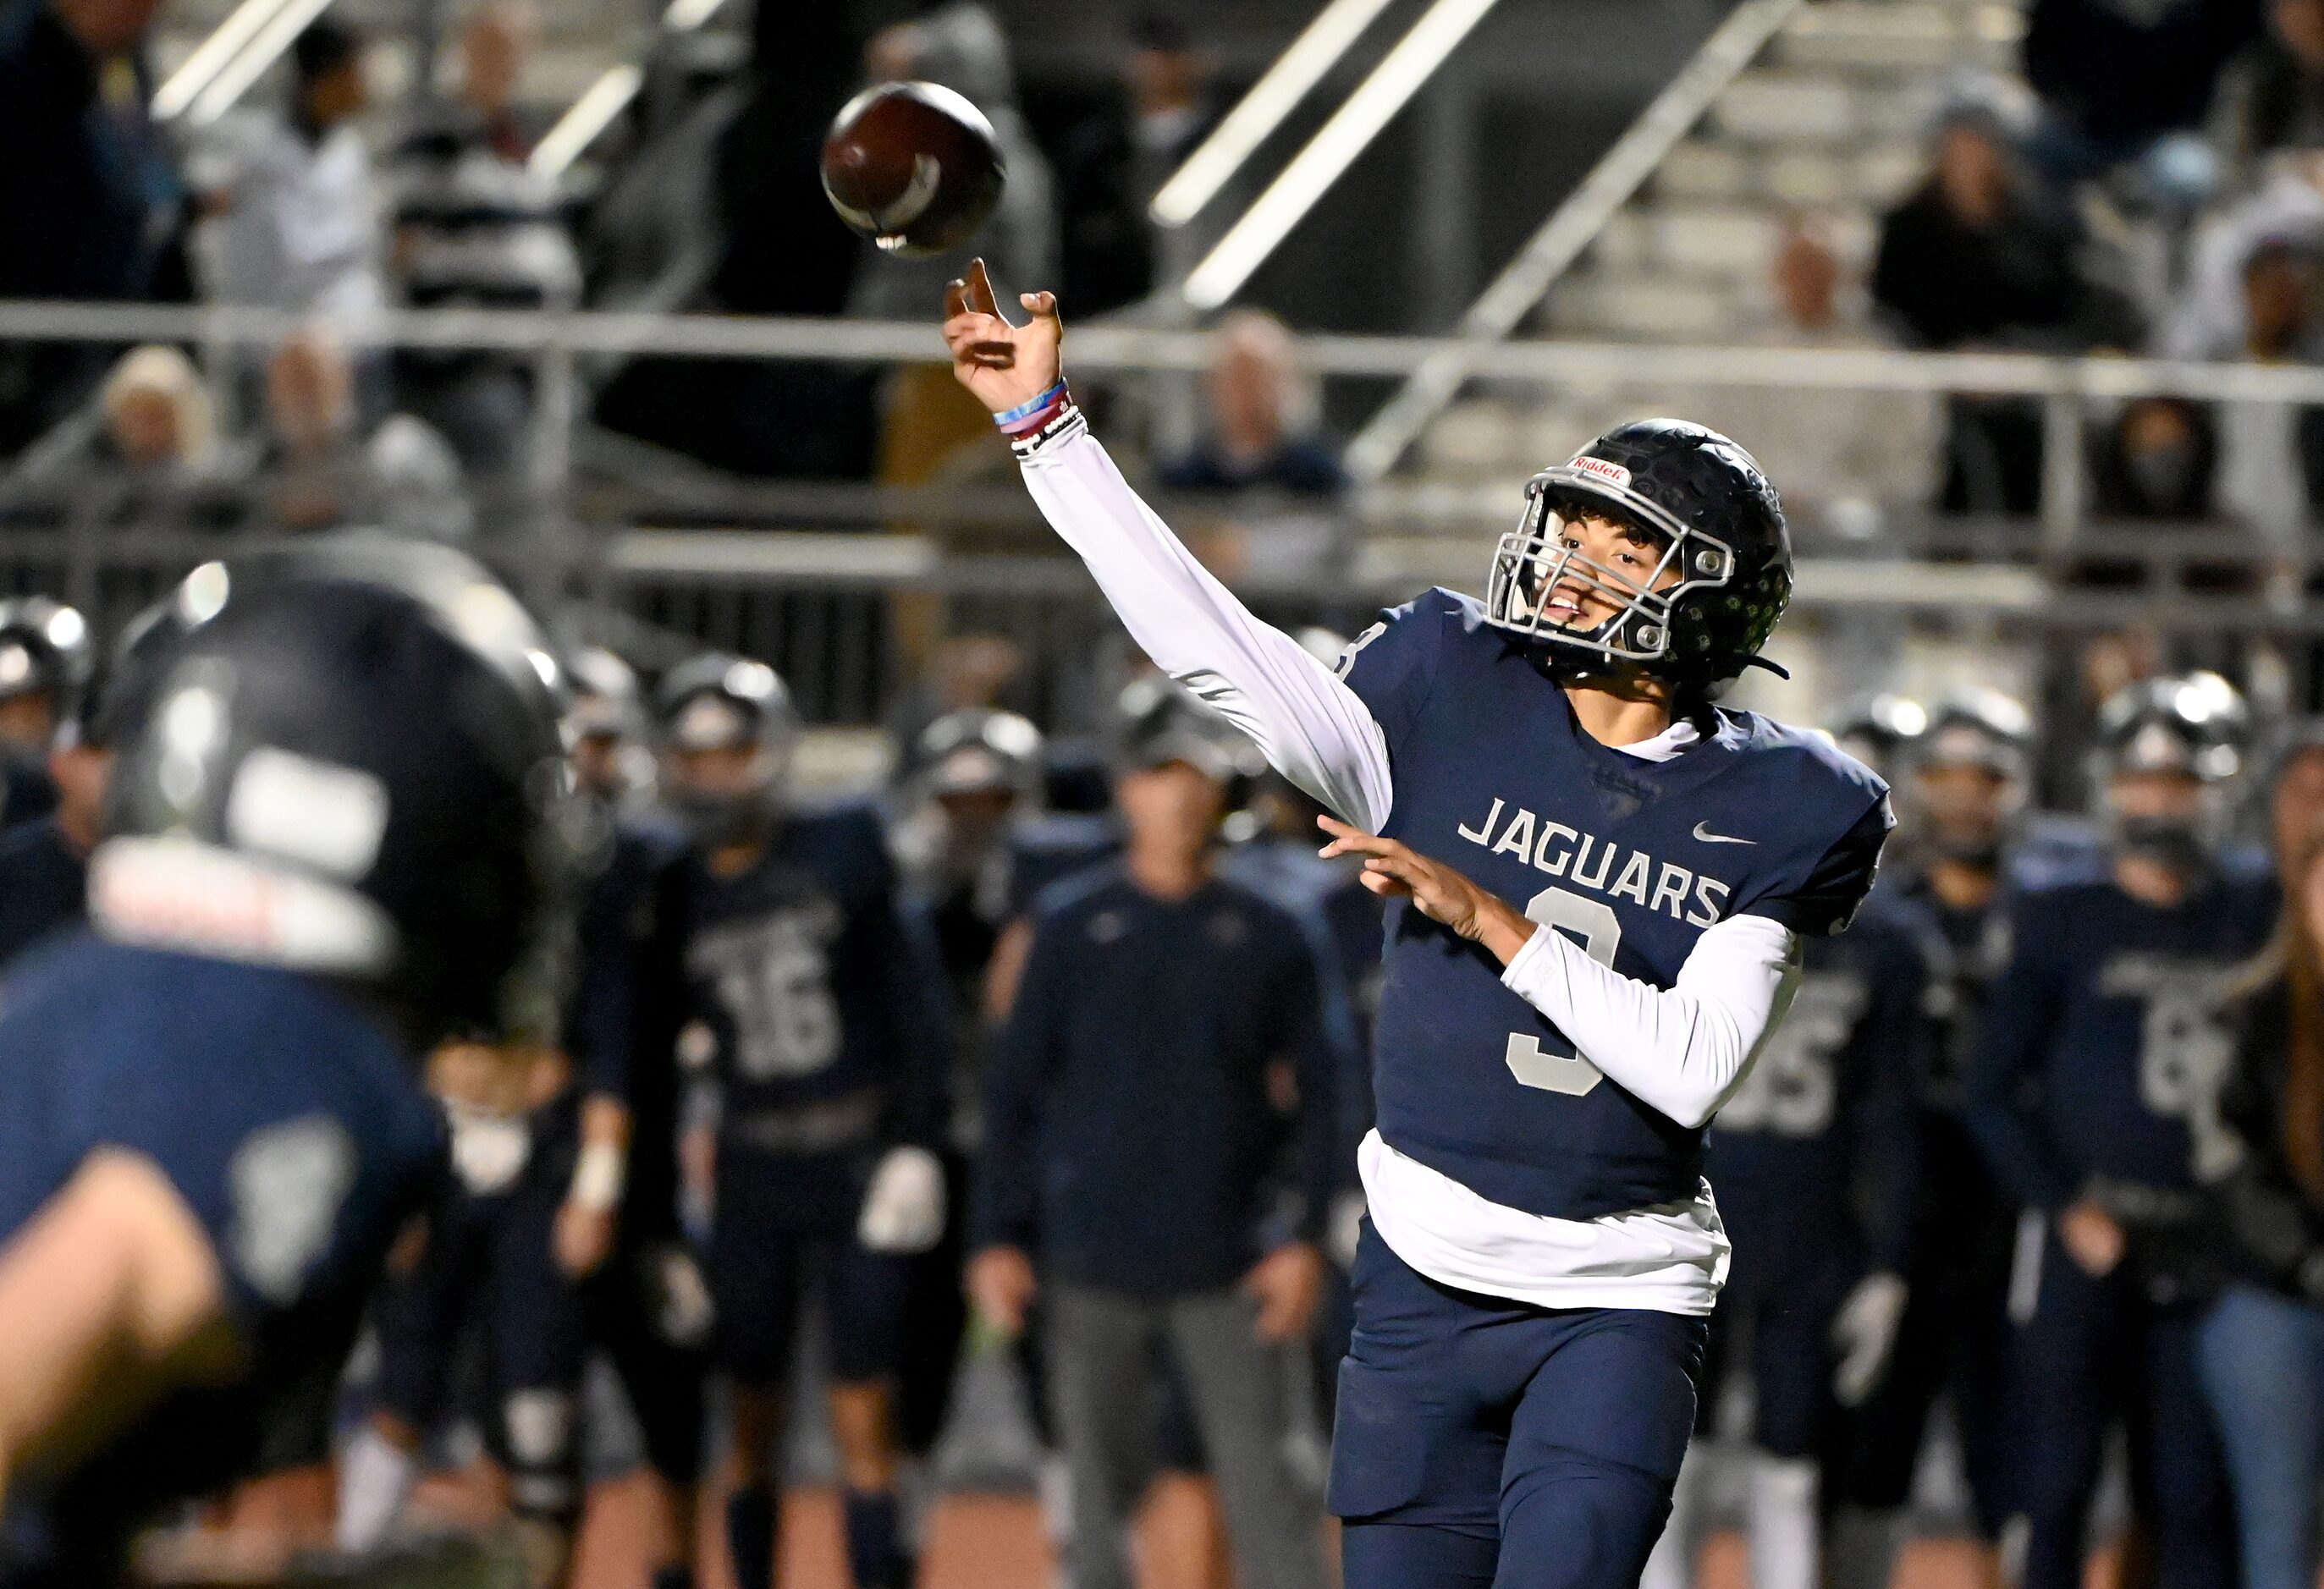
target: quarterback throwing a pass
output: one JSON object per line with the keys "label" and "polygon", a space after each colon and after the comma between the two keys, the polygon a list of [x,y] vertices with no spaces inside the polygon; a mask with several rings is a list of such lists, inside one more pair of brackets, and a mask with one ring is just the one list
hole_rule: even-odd
{"label": "quarterback throwing a pass", "polygon": [[1370,1212],[1354,1272],[1357,1325],[1342,1375],[1329,1504],[1342,1520],[1350,1589],[1634,1585],[1665,1521],[1692,1421],[1705,1332],[1729,1252],[1702,1169],[1705,1127],[1785,1009],[1805,937],[1843,929],[1870,886],[1891,819],[1881,782],[1818,738],[1713,702],[1762,647],[1790,596],[1790,551],[1777,495],[1744,450],[1707,428],[1663,419],[1622,426],[1530,482],[1522,521],[1498,544],[1484,601],[1433,589],[1365,631],[1333,671],[1251,616],[1128,487],[1065,388],[1056,299],[1028,294],[1028,325],[1007,321],[980,266],[951,292],[945,330],[958,377],[1010,435],[1031,494],[1154,662],[1239,724],[1284,775],[1339,813],[1330,850],[1360,854],[1389,909],[1376,1044],[1377,1125],[1360,1148]]}

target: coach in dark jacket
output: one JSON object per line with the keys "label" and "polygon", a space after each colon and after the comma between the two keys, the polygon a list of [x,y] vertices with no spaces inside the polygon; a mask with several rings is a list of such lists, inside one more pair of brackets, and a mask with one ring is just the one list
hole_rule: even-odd
{"label": "coach in dark jacket", "polygon": [[1139,727],[1116,782],[1128,841],[1120,859],[1055,886],[1038,902],[1028,967],[991,1064],[969,1286],[980,1310],[1003,1328],[1019,1327],[1038,1284],[1043,1295],[1054,1418],[1074,1487],[1071,1578],[1080,1589],[1128,1585],[1123,1532],[1150,1456],[1154,1350],[1167,1346],[1184,1378],[1223,1499],[1241,1582],[1286,1589],[1322,1584],[1315,1507],[1284,1457],[1291,1357],[1277,1347],[1305,1336],[1323,1277],[1318,1241],[1328,1199],[1333,1119],[1331,1061],[1316,1034],[1317,966],[1310,938],[1292,914],[1214,872],[1210,853],[1232,762],[1224,731],[1187,703],[1174,703]]}

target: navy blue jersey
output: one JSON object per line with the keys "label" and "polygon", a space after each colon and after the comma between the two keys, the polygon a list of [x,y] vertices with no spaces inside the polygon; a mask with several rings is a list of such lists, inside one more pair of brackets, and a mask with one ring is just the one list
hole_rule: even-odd
{"label": "navy blue jersey", "polygon": [[0,834],[0,967],[5,967],[42,939],[80,923],[86,917],[87,859],[69,844],[53,818],[19,825]]}
{"label": "navy blue jersey", "polygon": [[[1812,937],[1844,928],[1870,886],[1891,820],[1881,782],[1822,739],[1747,712],[1705,710],[1702,741],[1666,763],[1646,763],[1591,739],[1535,650],[1487,624],[1475,601],[1438,589],[1396,611],[1358,641],[1344,673],[1385,732],[1396,787],[1384,833],[1462,870],[1626,976],[1667,988],[1704,928],[1739,912],[1767,916]],[[1492,956],[1397,901],[1388,915],[1374,1069],[1379,1132],[1391,1145],[1502,1205],[1552,1217],[1583,1218],[1693,1198],[1702,1179],[1703,1134],[1663,1116],[1583,1061],[1554,1025],[1502,984]]]}
{"label": "navy blue jersey", "polygon": [[1798,1274],[1829,1256],[1895,1271],[1905,1265],[1912,1221],[1915,1146],[1914,1092],[1929,1028],[1923,1015],[1925,972],[1916,942],[1877,893],[1848,933],[1805,941],[1803,974],[1788,1012],[1716,1119],[1711,1136],[1711,1170],[1721,1213],[1735,1244],[1737,1272]]}
{"label": "navy blue jersey", "polygon": [[949,1038],[942,977],[924,932],[908,919],[879,817],[869,805],[787,815],[757,860],[736,877],[720,877],[692,856],[678,869],[691,1033],[704,1034],[706,1060],[722,1088],[724,1128],[729,1136],[771,1152],[810,1156],[855,1153],[899,1141],[935,1146],[941,1137]]}
{"label": "navy blue jersey", "polygon": [[168,1177],[212,1243],[244,1354],[230,1381],[170,1394],[67,1474],[30,1483],[11,1498],[9,1578],[106,1583],[126,1532],[164,1501],[211,1490],[251,1471],[278,1400],[343,1364],[395,1228],[425,1201],[443,1162],[438,1118],[390,1037],[341,995],[297,974],[112,944],[81,934],[27,959],[0,990],[0,1240],[28,1224],[96,1150],[117,1147],[144,1155]]}
{"label": "navy blue jersey", "polygon": [[[987,1138],[974,1201],[974,1241],[1034,1249],[1048,1272],[1107,1289],[1163,1297],[1225,1285],[1238,1278],[1274,1239],[1319,1236],[1330,1192],[1335,1108],[1330,1063],[1314,1040],[1319,1008],[1316,936],[1288,911],[1243,885],[1216,877],[1185,900],[1161,901],[1137,888],[1120,864],[1109,864],[1046,890],[1036,909],[1034,942],[1010,1018],[995,1044],[987,1092]],[[1286,1118],[1279,1087],[1293,1081],[1293,1106]]]}
{"label": "navy blue jersey", "polygon": [[2241,867],[2208,883],[2176,908],[2159,908],[2134,899],[2109,880],[2072,884],[2027,894],[2013,908],[2010,958],[1987,1000],[1969,1092],[1969,1121],[2003,1184],[2023,1203],[2053,1208],[2073,1200],[2093,1179],[2151,1188],[2186,1189],[2197,1179],[2197,1155],[2218,1142],[2220,1091],[2232,1068],[2233,1037],[2226,1014],[2238,967],[2265,941],[2274,925],[2277,891],[2264,870]]}
{"label": "navy blue jersey", "polygon": [[1009,914],[1012,917],[1029,912],[1035,900],[1049,886],[1115,855],[1122,846],[1120,822],[1109,813],[1041,813],[1012,824],[1009,835]]}

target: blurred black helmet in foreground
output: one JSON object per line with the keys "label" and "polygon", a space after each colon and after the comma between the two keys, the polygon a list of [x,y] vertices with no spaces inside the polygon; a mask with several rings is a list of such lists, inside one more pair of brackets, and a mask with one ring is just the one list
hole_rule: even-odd
{"label": "blurred black helmet in foreground", "polygon": [[417,1044],[455,1031],[549,1030],[568,878],[554,664],[530,616],[479,564],[450,549],[357,536],[198,570],[143,632],[112,786],[107,836],[91,860],[91,919],[110,936],[185,951],[330,975],[369,989]]}

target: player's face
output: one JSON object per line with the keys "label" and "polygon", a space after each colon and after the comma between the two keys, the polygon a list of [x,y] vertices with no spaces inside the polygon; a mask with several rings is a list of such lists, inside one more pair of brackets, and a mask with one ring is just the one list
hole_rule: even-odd
{"label": "player's face", "polygon": [[1209,843],[1223,813],[1224,790],[1219,782],[1185,762],[1172,761],[1155,767],[1123,773],[1117,781],[1117,800],[1133,848],[1148,847],[1178,853],[1196,853]]}
{"label": "player's face", "polygon": [[762,792],[771,776],[771,757],[767,748],[757,742],[705,749],[670,750],[667,757],[671,785],[676,792],[708,799],[742,799]]}
{"label": "player's face", "polygon": [[0,702],[0,743],[23,750],[45,753],[56,733],[55,704],[52,696],[42,689],[23,692]]}
{"label": "player's face", "polygon": [[948,794],[937,796],[937,804],[945,817],[948,840],[956,850],[979,851],[988,845],[1007,819],[1014,803],[1014,794],[1006,788]]}
{"label": "player's face", "polygon": [[[1574,630],[1594,630],[1620,613],[1628,595],[1669,588],[1683,576],[1666,556],[1668,541],[1652,532],[1599,514],[1582,512],[1571,518],[1554,514],[1548,527],[1553,543],[1572,550],[1604,574],[1569,565],[1552,588],[1543,610],[1546,620]],[[1618,589],[1609,590],[1604,581],[1609,576]]]}
{"label": "player's face", "polygon": [[52,752],[48,767],[59,794],[59,814],[68,832],[80,841],[93,840],[102,826],[102,815],[114,758],[112,751],[80,743]]}
{"label": "player's face", "polygon": [[2273,828],[2277,854],[2288,861],[2304,853],[2324,831],[2324,746],[2303,749],[2290,758],[2280,773],[2273,794],[2272,808]]}
{"label": "player's face", "polygon": [[2012,782],[1996,768],[1975,763],[1938,763],[1920,768],[1915,782],[1918,806],[1930,831],[1947,848],[1988,845],[1997,840],[2007,820],[2013,791]]}
{"label": "player's face", "polygon": [[622,743],[620,734],[609,732],[593,732],[581,735],[574,743],[571,755],[576,784],[585,794],[607,797],[620,793],[623,781],[621,761]]}
{"label": "player's face", "polygon": [[2108,801],[2116,815],[2130,821],[2194,825],[2202,816],[2204,785],[2192,772],[2153,770],[2126,772],[2116,775],[2108,785]]}

